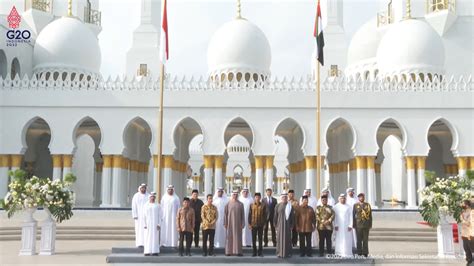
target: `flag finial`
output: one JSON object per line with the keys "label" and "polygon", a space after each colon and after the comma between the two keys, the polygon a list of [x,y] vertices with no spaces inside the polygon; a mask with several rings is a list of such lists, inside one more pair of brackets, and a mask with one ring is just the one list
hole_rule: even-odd
{"label": "flag finial", "polygon": [[407,0],[406,13],[406,18],[409,19],[411,18],[411,0]]}
{"label": "flag finial", "polygon": [[67,12],[67,16],[72,17],[72,0],[68,0]]}
{"label": "flag finial", "polygon": [[237,0],[237,14],[236,19],[240,19],[242,18],[241,15],[241,1],[239,0]]}

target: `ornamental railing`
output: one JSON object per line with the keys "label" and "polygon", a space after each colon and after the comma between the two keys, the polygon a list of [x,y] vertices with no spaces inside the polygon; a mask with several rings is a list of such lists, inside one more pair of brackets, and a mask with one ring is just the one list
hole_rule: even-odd
{"label": "ornamental railing", "polygon": [[53,5],[53,1],[51,0],[27,0],[29,1],[25,1],[25,10],[32,9],[33,9],[49,13],[53,12],[52,11]]}
{"label": "ornamental railing", "polygon": [[[393,93],[414,92],[425,93],[448,92],[474,92],[474,82],[472,76],[464,76],[424,79],[392,80],[382,79],[368,80],[343,76],[327,78],[321,82],[321,92],[362,92],[379,93],[388,92]],[[9,75],[4,79],[0,78],[0,90],[61,90],[68,91],[85,90],[108,91],[158,91],[160,87],[159,77],[148,76],[144,77],[121,77],[102,79],[89,79],[84,75],[74,75],[67,73],[63,75],[59,75],[57,79],[49,79],[23,76],[23,78],[16,77],[12,80]],[[222,92],[230,91],[247,92],[255,91],[276,92],[315,92],[315,79],[308,77],[275,78],[262,84],[243,80],[226,82],[223,86],[215,87],[209,78],[199,77],[172,76],[168,74],[165,78],[165,91],[184,91],[191,92],[195,91]]]}
{"label": "ornamental railing", "polygon": [[456,9],[455,3],[456,5],[455,0],[426,0],[426,13],[428,14],[437,12],[441,11],[446,10],[453,12],[455,12],[455,7]]}
{"label": "ornamental railing", "polygon": [[84,7],[84,22],[91,24],[98,25],[96,26],[101,26],[101,12],[88,7]]}

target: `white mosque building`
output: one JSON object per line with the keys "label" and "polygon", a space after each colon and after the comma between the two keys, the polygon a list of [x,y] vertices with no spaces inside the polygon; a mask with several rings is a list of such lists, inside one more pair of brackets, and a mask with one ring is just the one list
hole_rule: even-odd
{"label": "white mosque building", "polygon": [[[252,193],[271,187],[278,194],[292,187],[299,196],[306,187],[316,191],[328,186],[336,196],[350,186],[366,193],[368,201],[379,208],[415,208],[419,202],[418,189],[426,185],[424,171],[435,171],[438,176],[461,174],[474,167],[474,84],[472,79],[474,59],[474,35],[473,4],[471,0],[386,0],[380,5],[384,8],[349,37],[343,26],[343,0],[326,0],[325,65],[321,70],[321,150],[324,160],[322,180],[316,180],[316,81],[310,68],[307,77],[285,78],[271,75],[272,49],[264,31],[243,14],[220,26],[208,42],[208,75],[203,77],[180,77],[168,72],[165,83],[163,134],[163,187],[173,183],[179,196],[188,194],[191,188],[199,188],[202,194],[213,193],[218,186],[230,189],[249,187]],[[0,42],[0,195],[6,194],[9,170],[22,169],[33,175],[58,179],[71,172],[77,175],[76,205],[83,207],[128,207],[139,183],[146,182],[156,190],[159,77],[149,73],[157,73],[160,65],[158,51],[160,15],[150,11],[160,5],[160,1],[142,0],[140,25],[133,34],[133,43],[127,55],[127,77],[112,78],[101,76],[101,50],[97,36],[102,30],[98,0],[73,0],[72,4],[58,0],[27,0],[16,7],[21,19],[19,30],[30,30],[29,42]],[[8,19],[14,0],[1,2],[0,35],[3,39],[12,28]],[[248,2],[241,3],[249,9],[257,3]],[[315,1],[307,0],[308,6],[315,7]],[[282,18],[267,16],[268,21]],[[308,54],[308,62],[315,59]]]}

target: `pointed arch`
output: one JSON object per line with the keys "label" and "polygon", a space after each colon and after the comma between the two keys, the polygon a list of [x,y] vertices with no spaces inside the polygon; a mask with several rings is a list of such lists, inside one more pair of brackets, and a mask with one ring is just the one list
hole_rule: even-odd
{"label": "pointed arch", "polygon": [[[383,141],[390,135],[393,135],[397,137],[400,141],[402,145],[402,149],[404,150],[406,149],[407,141],[407,132],[404,126],[396,119],[392,117],[386,117],[378,123],[376,128],[375,141],[381,149],[381,145],[383,145]],[[388,128],[393,128],[393,125],[396,125],[399,130],[399,134],[388,134],[382,139],[382,143],[380,143],[378,138],[377,136],[379,132],[380,129],[385,127]]]}
{"label": "pointed arch", "polygon": [[[280,136],[284,138],[287,142],[288,144],[288,140],[285,138],[289,135],[293,135],[296,133],[298,137],[298,139],[301,139],[301,145],[296,145],[302,150],[305,145],[306,141],[306,135],[303,129],[299,123],[294,119],[290,117],[285,117],[277,123],[277,124],[273,131],[273,136]],[[289,134],[285,134],[280,131],[288,131],[288,130],[292,132]],[[295,132],[295,130],[299,130],[299,132]]]}
{"label": "pointed arch", "polygon": [[[40,116],[35,116],[26,122],[22,130],[21,137],[21,138],[23,149],[24,152],[26,150],[28,146],[26,136],[27,138],[28,129],[37,122],[39,123],[40,130],[41,129],[45,131],[49,131],[50,136],[51,134],[51,138],[52,140],[52,134],[51,129],[48,122]],[[49,148],[50,143],[47,147]],[[51,140],[50,139],[50,142],[51,144]]]}
{"label": "pointed arch", "polygon": [[331,121],[324,130],[326,138],[325,137],[326,144],[329,148],[329,144],[327,136],[331,127],[335,126],[337,127],[343,124],[347,125],[351,133],[352,137],[352,145],[351,143],[350,148],[354,153],[357,141],[357,136],[356,131],[352,124],[346,119],[342,117],[339,116],[331,120]]}
{"label": "pointed arch", "polygon": [[437,117],[436,119],[432,120],[432,121],[428,126],[426,130],[426,134],[425,135],[427,136],[426,140],[428,143],[428,138],[432,127],[437,125],[437,121],[439,123],[443,123],[449,130],[451,134],[452,138],[451,152],[452,151],[455,155],[457,150],[459,142],[459,135],[457,130],[455,126],[445,118],[443,117]]}
{"label": "pointed arch", "polygon": [[[250,145],[250,149],[252,150],[253,148],[255,136],[255,132],[252,126],[248,121],[248,120],[244,118],[241,116],[235,116],[235,117],[228,121],[225,125],[223,134],[223,138],[225,146],[226,148],[229,141],[232,137],[238,133],[239,134],[240,134],[246,138]],[[233,127],[237,128],[241,128],[239,132],[232,133],[232,132],[228,133],[229,129]]]}
{"label": "pointed arch", "polygon": [[[86,134],[90,136],[94,141],[96,146],[100,148],[102,141],[102,132],[103,132],[101,127],[97,122],[96,120],[89,116],[85,116],[77,122],[73,130],[72,135],[72,139],[75,146],[76,146],[76,144],[77,138],[84,134]],[[98,132],[98,134],[94,134],[89,131],[91,130],[83,129],[84,127],[88,128],[95,127]]]}

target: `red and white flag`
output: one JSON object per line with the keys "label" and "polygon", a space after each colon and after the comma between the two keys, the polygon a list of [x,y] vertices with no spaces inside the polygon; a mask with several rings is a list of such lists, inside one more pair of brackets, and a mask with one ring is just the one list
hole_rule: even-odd
{"label": "red and white flag", "polygon": [[160,36],[160,57],[163,64],[165,64],[169,57],[168,35],[168,30],[167,9],[167,0],[163,0],[162,3],[162,11],[161,9],[162,15],[161,31]]}
{"label": "red and white flag", "polygon": [[323,53],[324,41],[322,25],[321,10],[320,5],[320,1],[318,0],[317,6],[317,10],[314,28],[315,46],[315,54],[317,58],[321,65],[324,65],[324,58]]}

